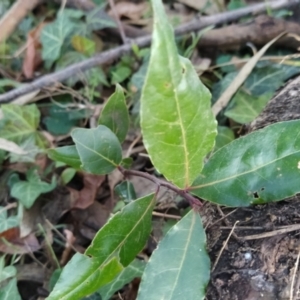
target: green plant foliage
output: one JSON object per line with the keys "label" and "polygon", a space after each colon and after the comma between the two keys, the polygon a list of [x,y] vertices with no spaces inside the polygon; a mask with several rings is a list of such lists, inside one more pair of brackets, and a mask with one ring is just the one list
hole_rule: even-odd
{"label": "green plant foliage", "polygon": [[53,149],[49,149],[47,152],[49,157],[53,160],[63,162],[68,165],[78,170],[81,166],[81,161],[79,155],[77,151],[76,146],[63,146],[65,147],[61,147]]}
{"label": "green plant foliage", "polygon": [[262,111],[267,103],[272,97],[272,93],[266,93],[260,96],[254,96],[241,91],[239,91],[233,98],[231,101],[233,102],[230,109],[225,110],[225,116],[239,123],[244,124],[252,122]]}
{"label": "green plant foliage", "polygon": [[[83,82],[92,86],[96,86],[100,84],[108,85],[108,83],[105,75],[103,71],[100,67],[96,67],[98,68],[93,68],[84,72],[81,72],[77,75],[75,75],[66,80],[66,83],[70,86],[76,85],[74,84],[78,82]],[[56,68],[56,70],[60,70],[63,69],[72,64],[77,63],[86,59],[87,59],[87,56],[81,53],[73,51],[69,51],[65,53],[64,53],[61,58],[57,61]]]}
{"label": "green plant foliage", "polygon": [[129,181],[123,181],[115,187],[115,191],[120,198],[122,200],[125,202],[130,202],[136,199],[136,195],[135,190],[133,184]]}
{"label": "green plant foliage", "polygon": [[204,299],[205,295],[205,289],[210,277],[210,261],[206,249],[206,237],[199,214],[192,210],[174,226],[170,230],[165,237],[159,244],[157,249],[153,252],[143,274],[138,296],[137,300],[145,300],[168,299],[172,300],[193,299]]}
{"label": "green plant foliage", "polygon": [[79,155],[82,165],[82,169],[93,174],[107,174],[113,171],[120,163],[122,159],[122,151],[120,143],[116,136],[108,127],[101,125],[100,124],[97,128],[89,129],[78,128],[74,130],[71,135],[76,146],[77,151]]}
{"label": "green plant foliage", "polygon": [[298,67],[281,64],[267,63],[263,63],[261,62],[250,74],[245,82],[244,86],[247,91],[256,96],[260,96],[266,93],[273,93],[282,86],[284,82],[293,76],[300,73],[300,68]]}
{"label": "green plant foliage", "polygon": [[[243,86],[241,87],[227,107],[225,115],[230,118],[239,123],[248,123],[255,119],[263,109],[276,90],[281,87],[286,80],[295,75],[300,73],[300,69],[299,67],[280,64],[276,64],[269,62],[260,62],[251,73],[246,80]],[[212,89],[213,103],[217,100],[237,75],[235,71],[226,74],[221,80],[214,84]],[[224,57],[224,59],[228,59],[228,57]]]}
{"label": "green plant foliage", "polygon": [[240,138],[223,147],[212,156],[207,163],[204,168],[201,175],[195,180],[191,192],[203,199],[222,205],[239,207],[257,203],[263,203],[280,200],[294,195],[300,191],[299,183],[300,155],[300,139],[298,134],[294,135],[289,134],[292,132],[299,132],[300,120],[274,124]]}
{"label": "green plant foliage", "polygon": [[47,25],[43,28],[40,39],[42,46],[42,56],[43,60],[47,60],[52,62],[56,60],[60,57],[62,47],[67,38],[72,32],[76,26],[76,23],[72,22],[62,11],[57,16],[56,20],[50,24]]}
{"label": "green plant foliage", "polygon": [[125,268],[113,281],[106,285],[102,287],[97,291],[101,296],[101,300],[110,300],[114,293],[121,289],[124,286],[129,283],[135,278],[141,277],[144,269],[145,267],[145,262],[135,259],[132,263]]}
{"label": "green plant foliage", "polygon": [[40,117],[40,113],[36,105],[34,104],[23,106],[12,104],[5,104],[1,106],[4,117],[3,124],[0,128],[0,137],[14,142],[19,145],[28,139],[33,138],[34,142],[38,147],[43,148],[48,144],[45,138],[41,133],[36,130],[39,124]]}
{"label": "green plant foliage", "polygon": [[117,137],[121,144],[125,139],[128,131],[129,125],[129,116],[122,87],[120,85],[116,85],[116,89],[115,93],[111,95],[111,96],[106,103],[102,111],[98,121],[98,125],[104,125],[110,129]]}
{"label": "green plant foliage", "polygon": [[[11,228],[17,227],[19,224],[19,218],[16,216],[12,216],[8,217],[7,212],[7,211],[4,206],[0,206],[0,233],[5,231]],[[1,273],[0,275],[1,277]]]}
{"label": "green plant foliage", "polygon": [[105,4],[97,7],[89,12],[86,16],[87,29],[88,31],[99,30],[106,28],[112,27],[113,28],[117,27],[115,22],[105,11],[106,1]]}
{"label": "green plant foliage", "polygon": [[69,183],[75,175],[76,173],[76,169],[72,168],[66,168],[61,174],[61,180],[63,185],[65,185]]}
{"label": "green plant foliage", "polygon": [[153,0],[154,24],[150,61],[147,75],[141,98],[141,124],[144,144],[155,167],[170,181],[182,189],[190,186],[203,167],[203,159],[213,147],[216,134],[216,123],[210,108],[210,93],[200,81],[190,61],[181,57],[177,53],[173,32],[165,14],[160,0]]}
{"label": "green plant foliage", "polygon": [[13,153],[11,150],[9,153],[9,159],[11,163],[15,163],[26,162],[35,163],[35,159],[37,154],[41,152],[42,150],[36,146],[35,139],[34,135],[32,135],[19,144],[20,148],[25,152],[23,154],[19,153]]}
{"label": "green plant foliage", "polygon": [[90,56],[95,53],[96,49],[96,44],[94,41],[83,36],[78,35],[74,35],[72,38],[72,45],[76,51],[77,50],[79,52],[84,54]]}
{"label": "green plant foliage", "polygon": [[16,87],[20,86],[20,83],[16,81],[10,79],[6,79],[6,78],[4,79],[0,79],[0,92],[4,92],[6,87]]}
{"label": "green plant foliage", "polygon": [[219,149],[229,143],[233,141],[235,138],[234,132],[228,127],[224,126],[218,126],[218,134],[216,138],[216,141],[214,151],[218,150]]}
{"label": "green plant foliage", "polygon": [[5,256],[3,255],[0,259],[0,299],[7,300],[13,299],[16,300],[21,300],[21,298],[18,291],[17,285],[16,274],[17,276],[16,268],[13,266],[6,266],[5,268]]}
{"label": "green plant foliage", "polygon": [[48,116],[43,119],[43,122],[46,126],[49,132],[55,135],[61,135],[68,134],[71,130],[74,127],[79,124],[79,120],[83,119],[89,116],[89,111],[85,109],[72,109],[68,107],[69,97],[63,96],[61,97],[56,97],[55,101],[59,101],[60,105],[55,104],[51,104],[48,112]]}
{"label": "green plant foliage", "polygon": [[95,237],[91,245],[86,251],[84,255],[78,253],[74,255],[72,259],[64,269],[53,291],[47,299],[52,300],[64,299],[77,300],[94,292],[111,281],[126,267],[133,261],[135,257],[143,248],[151,232],[151,222],[152,212],[155,202],[155,196],[152,194],[130,203],[105,224]]}
{"label": "green plant foliage", "polygon": [[18,200],[28,209],[33,205],[35,201],[42,193],[46,193],[52,191],[56,186],[56,181],[54,176],[50,184],[41,180],[37,173],[35,169],[31,169],[26,173],[27,180],[25,181],[20,180],[14,183],[11,189],[11,195]]}

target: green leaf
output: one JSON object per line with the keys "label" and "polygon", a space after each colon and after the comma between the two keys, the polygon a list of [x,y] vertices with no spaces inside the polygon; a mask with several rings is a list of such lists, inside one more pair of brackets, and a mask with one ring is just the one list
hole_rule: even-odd
{"label": "green leaf", "polygon": [[5,92],[5,87],[9,86],[10,87],[17,87],[21,85],[20,82],[15,81],[10,79],[0,79],[0,92]]}
{"label": "green leaf", "polygon": [[115,187],[115,191],[121,199],[122,200],[127,203],[128,203],[136,199],[136,195],[135,190],[133,184],[129,181],[123,181]]}
{"label": "green leaf", "polygon": [[0,292],[0,299],[3,300],[10,300],[12,299],[17,300],[21,300],[20,294],[19,294],[17,286],[17,280],[18,279],[14,278],[10,280],[9,281],[4,287],[1,287]]}
{"label": "green leaf", "polygon": [[62,96],[60,97],[55,97],[55,101],[59,101],[59,104],[50,104],[47,117],[43,118],[43,122],[46,126],[48,131],[55,135],[61,135],[68,134],[72,128],[78,125],[79,120],[86,118],[90,116],[90,112],[86,109],[72,109],[69,107],[70,101],[69,97]]}
{"label": "green leaf", "polygon": [[205,288],[208,283],[210,276],[210,262],[209,257],[206,251],[206,238],[199,214],[192,209],[185,217],[172,227],[153,253],[149,261],[143,274],[138,296],[137,300],[168,299],[172,300],[193,299],[204,299],[205,295]]}
{"label": "green leaf", "polygon": [[131,75],[132,71],[128,66],[120,65],[122,66],[118,66],[115,70],[111,72],[112,76],[112,78],[111,83],[114,84],[123,82],[125,80]]}
{"label": "green leaf", "polygon": [[188,188],[198,175],[203,166],[203,161],[208,152],[212,150],[216,134],[216,123],[210,108],[210,93],[200,81],[197,74],[189,60],[178,56],[172,28],[169,24],[162,5],[161,0],[153,0],[154,22],[154,30],[152,40],[151,56],[147,75],[141,98],[141,122],[144,144],[154,165],[158,171],[180,188]]}
{"label": "green leaf", "polygon": [[77,35],[76,35],[72,37],[72,45],[76,51],[87,55],[90,56],[95,53],[96,47],[96,45],[94,41],[85,37]]}
{"label": "green leaf", "polygon": [[15,277],[17,273],[16,268],[13,266],[6,266],[5,268],[5,256],[1,256],[3,257],[0,257],[0,299],[7,300],[14,299],[18,300],[20,299],[21,300],[21,298],[18,291],[17,285],[17,281]]}
{"label": "green leaf", "polygon": [[61,147],[53,149],[49,149],[47,152],[49,157],[53,160],[63,162],[72,167],[76,169],[80,169],[81,163],[81,161],[79,155],[75,146],[63,146],[65,147]]}
{"label": "green leaf", "polygon": [[80,128],[73,130],[71,135],[75,144],[82,163],[82,169],[93,174],[107,174],[113,171],[120,163],[122,159],[122,151],[121,146],[116,136],[110,129],[100,124],[97,128],[89,129],[84,129]]}
{"label": "green leaf", "polygon": [[97,290],[100,286],[104,286],[114,279],[115,276],[123,270],[123,268],[115,256],[105,263],[98,260],[79,253],[76,253],[63,270],[53,290],[47,299],[48,300],[62,300],[60,299],[69,300],[79,300]]}
{"label": "green leaf", "polygon": [[277,89],[281,87],[286,80],[295,75],[300,73],[300,68],[298,67],[281,64],[276,64],[268,62],[260,62],[258,65],[248,77],[244,84],[245,89],[250,92],[254,95],[259,96],[266,93],[274,93]]}
{"label": "green leaf", "polygon": [[66,185],[67,184],[70,182],[75,175],[76,174],[76,170],[73,168],[66,168],[61,174],[61,178],[62,184]]}
{"label": "green leaf", "polygon": [[300,125],[300,120],[277,123],[247,135],[234,141],[218,150],[209,160],[205,166],[201,174],[194,182],[191,192],[203,199],[222,205],[238,207],[239,206],[247,206],[254,203],[262,203],[280,200],[294,195],[300,191],[299,181],[300,165],[300,138],[298,133]]}
{"label": "green leaf", "polygon": [[20,106],[15,104],[5,104],[1,106],[4,117],[4,126],[1,126],[0,130],[0,134],[1,138],[7,139],[13,141],[19,145],[28,139],[32,137],[34,138],[35,144],[41,148],[44,148],[47,142],[44,136],[39,132],[37,130],[40,118],[40,113],[36,105],[34,104],[24,106]]}
{"label": "green leaf", "polygon": [[115,93],[111,95],[111,96],[106,103],[102,111],[98,121],[98,125],[104,125],[110,129],[117,137],[121,144],[125,140],[129,126],[129,117],[128,110],[126,104],[123,90],[121,86],[117,84]]}
{"label": "green leaf", "polygon": [[101,299],[104,300],[109,300],[114,294],[116,292],[122,288],[124,286],[129,283],[135,278],[141,277],[143,273],[143,271],[145,267],[145,262],[135,259],[132,263],[125,268],[113,281],[106,285],[100,288],[97,292],[101,295]]}
{"label": "green leaf", "polygon": [[216,138],[216,142],[214,151],[218,150],[219,149],[229,143],[233,141],[235,138],[234,132],[229,128],[224,126],[218,126],[218,134]]}
{"label": "green leaf", "polygon": [[52,191],[56,186],[56,181],[54,176],[52,180],[51,184],[42,181],[34,169],[30,169],[27,173],[27,181],[21,181],[17,182],[12,186],[11,193],[12,196],[17,199],[28,209],[33,205],[35,201],[42,193],[46,193]]}
{"label": "green leaf", "polygon": [[11,228],[17,227],[19,224],[19,220],[17,216],[12,216],[8,217],[7,215],[7,211],[4,206],[0,206],[0,233],[5,231]]}
{"label": "green leaf", "polygon": [[272,95],[271,93],[266,93],[260,96],[256,96],[250,95],[244,92],[239,91],[234,97],[231,101],[233,102],[233,108],[232,106],[224,112],[226,116],[239,123],[244,124],[252,122],[262,111],[269,100],[271,99]]}
{"label": "green leaf", "polygon": [[36,146],[35,137],[36,136],[32,135],[19,144],[20,148],[26,153],[22,154],[19,154],[10,152],[9,155],[9,159],[11,163],[18,163],[22,162],[31,163],[36,163],[35,159],[37,154],[43,151]]}
{"label": "green leaf", "polygon": [[[79,81],[87,84],[92,86],[96,86],[100,84],[101,83],[105,85],[109,85],[108,84],[106,77],[103,71],[100,67],[96,67],[88,70],[84,72],[80,72],[79,74],[75,74],[71,77],[66,80],[66,83],[70,86],[72,86]],[[80,53],[73,51],[69,51],[65,53],[64,53],[61,58],[57,61],[56,66],[56,70],[60,70],[74,63],[77,63],[84,60],[89,58],[81,53]]]}
{"label": "green leaf", "polygon": [[100,30],[101,29],[112,27],[114,28],[117,27],[115,21],[108,15],[106,13],[104,7],[105,9],[106,2],[105,4],[97,7],[89,12],[86,16],[86,20],[88,31]]}
{"label": "green leaf", "polygon": [[151,222],[152,212],[155,202],[155,196],[151,194],[128,204],[122,211],[114,215],[101,229],[95,237],[91,245],[86,251],[85,255],[76,253],[64,269],[58,281],[48,299],[50,300],[63,299],[75,300],[90,294],[111,281],[127,266],[133,261],[135,257],[143,248],[148,238],[151,231]]}
{"label": "green leaf", "polygon": [[74,22],[70,21],[70,19],[62,13],[60,13],[55,21],[50,24],[45,26],[42,30],[40,39],[42,46],[42,56],[43,60],[48,60],[52,62],[58,59],[61,53],[61,49],[66,39],[72,32],[76,25]]}

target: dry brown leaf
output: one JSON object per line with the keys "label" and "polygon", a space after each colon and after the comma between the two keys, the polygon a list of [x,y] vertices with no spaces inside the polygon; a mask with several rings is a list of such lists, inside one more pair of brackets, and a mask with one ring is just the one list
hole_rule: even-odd
{"label": "dry brown leaf", "polygon": [[[94,203],[84,210],[78,209],[72,210],[71,213],[78,228],[77,228],[82,236],[90,240],[93,238],[96,233],[107,221],[110,215],[111,211],[109,205],[104,205],[98,202],[94,202]],[[77,242],[80,240],[78,237]],[[109,201],[105,202],[109,204]],[[77,234],[76,237],[77,239]]]}
{"label": "dry brown leaf", "polygon": [[42,47],[40,42],[40,38],[41,31],[46,24],[47,23],[41,23],[35,28],[30,31],[29,32],[27,36],[26,49],[26,51],[23,63],[22,69],[24,74],[26,78],[32,78],[37,67],[41,64],[42,60],[41,55],[41,49]]}
{"label": "dry brown leaf", "polygon": [[9,254],[22,254],[31,253],[37,251],[41,246],[38,241],[34,234],[32,233],[25,237],[21,238],[20,235],[20,231],[19,227],[15,227],[10,229],[9,229],[1,233],[0,234],[0,252],[3,252]]}
{"label": "dry brown leaf", "polygon": [[71,188],[68,188],[75,203],[73,207],[74,208],[84,209],[88,207],[93,204],[99,188],[104,181],[105,180],[105,176],[100,175],[96,175],[84,173],[83,176],[83,180],[84,188],[79,191],[76,190]]}

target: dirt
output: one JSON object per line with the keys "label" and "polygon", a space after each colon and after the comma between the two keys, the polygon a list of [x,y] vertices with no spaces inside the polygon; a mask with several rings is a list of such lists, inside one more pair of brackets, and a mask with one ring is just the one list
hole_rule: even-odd
{"label": "dirt", "polygon": [[[220,299],[254,300],[259,299],[281,300],[290,298],[290,293],[297,257],[300,252],[299,230],[289,231],[297,228],[296,224],[300,224],[300,197],[296,196],[288,200],[253,207],[233,209],[225,208],[220,209],[211,204],[207,204],[202,214],[205,219],[207,229],[208,249],[212,264],[211,280],[207,290],[207,300]],[[296,275],[293,286],[295,291],[299,291],[300,277]],[[233,234],[229,237],[231,230],[237,221]],[[300,299],[299,296],[292,299]]]}

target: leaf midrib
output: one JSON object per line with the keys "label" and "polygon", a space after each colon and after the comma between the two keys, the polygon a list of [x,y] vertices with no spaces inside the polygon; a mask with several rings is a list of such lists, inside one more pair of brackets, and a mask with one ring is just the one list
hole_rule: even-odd
{"label": "leaf midrib", "polygon": [[98,152],[93,149],[88,147],[82,143],[77,140],[78,139],[73,138],[75,142],[82,146],[84,148],[92,152],[98,156],[99,156],[105,160],[110,163],[114,166],[116,167],[119,165],[117,164],[113,161],[112,161],[106,157],[102,155]]}
{"label": "leaf midrib", "polygon": [[[177,113],[179,120],[179,124],[181,132],[183,144],[184,152],[184,156],[185,164],[184,162],[185,170],[185,177],[184,175],[185,183],[185,187],[189,187],[189,163],[187,146],[187,142],[184,128],[183,127],[182,117],[180,112],[178,95],[177,88],[177,84],[174,80],[171,72],[170,67],[168,68],[170,79],[171,77],[172,84],[174,88],[173,90]],[[168,39],[167,30],[163,30],[162,28],[159,29],[162,29],[157,31],[161,31],[165,41],[169,40]],[[179,67],[183,67],[180,62],[179,57],[179,56],[174,50],[174,55],[177,56],[178,60]],[[161,27],[158,19],[156,21],[157,27]],[[168,55],[168,66],[170,66],[170,55]],[[166,46],[167,51],[169,52],[168,47],[169,46]],[[172,30],[172,29],[168,23],[168,27]],[[176,49],[176,44],[172,46]],[[158,16],[158,13],[154,14]],[[165,45],[168,45],[166,41]],[[182,76],[181,78],[180,82],[182,80]],[[172,42],[173,44],[173,39]]]}
{"label": "leaf midrib", "polygon": [[[144,218],[144,217],[152,207],[152,205],[151,205],[155,197],[153,194],[151,202],[149,203],[148,207],[141,216],[139,220],[127,235],[125,235],[122,241],[116,246],[114,250],[110,251],[111,253],[98,267],[93,270],[92,274],[86,276],[84,280],[83,278],[81,281],[81,284],[76,287],[75,291],[76,291],[79,287],[80,290],[82,284],[84,284],[86,280],[87,280],[94,275],[95,272],[99,269],[99,270],[114,257],[114,255],[119,248],[121,248],[127,239],[127,238],[136,228],[141,222]],[[62,297],[67,297],[70,292],[73,292],[74,292],[73,288],[71,291],[68,291],[68,294],[66,294]]]}
{"label": "leaf midrib", "polygon": [[174,292],[176,284],[177,285],[181,272],[184,261],[187,256],[186,254],[187,252],[188,247],[189,249],[189,244],[191,239],[192,231],[193,226],[194,228],[195,220],[195,214],[196,213],[192,212],[193,216],[192,222],[190,227],[188,231],[189,232],[187,240],[185,246],[181,261],[180,260],[179,272],[177,272],[177,275],[174,281],[173,288],[172,287],[172,292],[169,296],[169,299],[172,300],[173,298],[172,299]]}
{"label": "leaf midrib", "polygon": [[204,184],[195,186],[192,186],[188,189],[192,191],[193,190],[205,187],[210,186],[224,182],[228,180],[230,180],[256,171],[274,163],[275,162],[279,160],[281,160],[287,157],[291,156],[300,152],[300,150],[297,151],[284,156],[280,157],[269,162],[265,164],[259,166],[253,169],[233,175],[223,179],[218,180]]}

